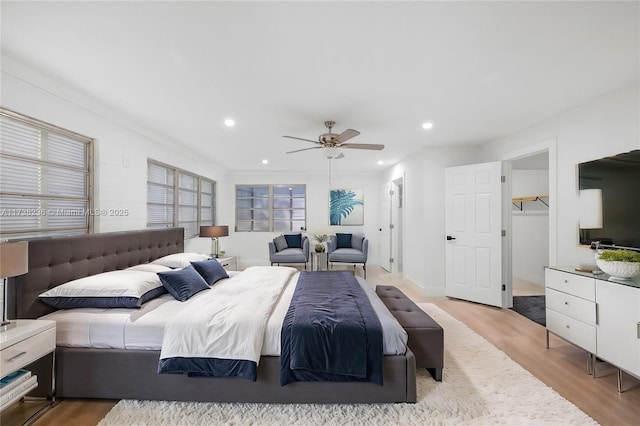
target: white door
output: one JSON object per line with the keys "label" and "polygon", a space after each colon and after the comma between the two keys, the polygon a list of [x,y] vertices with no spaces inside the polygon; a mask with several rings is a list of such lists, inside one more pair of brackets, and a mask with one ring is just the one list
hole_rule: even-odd
{"label": "white door", "polygon": [[446,235],[446,287],[445,292],[447,296],[499,307],[503,307],[502,285],[502,185],[501,181],[502,171],[501,161],[447,168],[446,173],[445,225]]}
{"label": "white door", "polygon": [[379,249],[380,257],[380,266],[388,272],[392,272],[390,258],[391,260],[391,234],[392,230],[391,226],[391,213],[392,205],[391,201],[392,191],[392,183],[388,182],[383,185],[381,189],[380,222],[380,245]]}

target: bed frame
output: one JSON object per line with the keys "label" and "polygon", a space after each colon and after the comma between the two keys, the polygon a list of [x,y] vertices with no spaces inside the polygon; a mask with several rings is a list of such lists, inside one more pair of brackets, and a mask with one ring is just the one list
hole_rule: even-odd
{"label": "bed frame", "polygon": [[[305,403],[333,403],[416,402],[416,362],[413,354],[408,348],[405,355],[384,356],[384,386],[369,383],[301,382],[281,386],[279,382],[280,357],[261,356],[256,383],[240,378],[191,378],[181,375],[157,374],[160,351],[100,349],[57,347],[56,352],[56,397],[71,398],[137,399],[226,402]],[[8,307],[10,318],[37,318],[54,310],[38,300],[38,295],[49,289],[74,279],[149,262],[168,254],[184,252],[184,233],[183,228],[158,229],[36,239],[29,242],[29,272],[12,280],[9,285]]]}

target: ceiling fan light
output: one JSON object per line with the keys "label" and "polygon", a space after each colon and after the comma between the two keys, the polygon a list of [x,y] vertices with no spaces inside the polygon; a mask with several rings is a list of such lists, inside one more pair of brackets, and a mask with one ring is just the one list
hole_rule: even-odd
{"label": "ceiling fan light", "polygon": [[337,157],[340,153],[339,149],[335,147],[326,147],[322,148],[322,153],[325,158],[329,159],[333,159]]}

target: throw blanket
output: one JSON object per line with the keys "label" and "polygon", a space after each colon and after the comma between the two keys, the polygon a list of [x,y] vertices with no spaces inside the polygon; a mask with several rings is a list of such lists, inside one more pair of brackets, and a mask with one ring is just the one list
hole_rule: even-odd
{"label": "throw blanket", "polygon": [[282,327],[281,340],[281,363],[280,384],[284,385],[296,381],[365,381],[383,385],[383,338],[381,324],[366,295],[351,272],[302,272]]}
{"label": "throw blanket", "polygon": [[256,381],[256,371],[261,354],[266,324],[282,292],[297,269],[286,267],[252,267],[222,283],[214,284],[211,290],[205,291],[166,324],[158,369],[159,373],[186,374],[190,376],[229,377],[242,377]]}

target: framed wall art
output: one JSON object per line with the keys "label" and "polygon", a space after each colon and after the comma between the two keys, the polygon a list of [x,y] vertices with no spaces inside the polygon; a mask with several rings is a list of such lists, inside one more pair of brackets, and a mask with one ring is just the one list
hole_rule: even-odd
{"label": "framed wall art", "polygon": [[364,212],[363,189],[330,189],[329,205],[330,225],[336,225],[351,226],[364,224]]}

